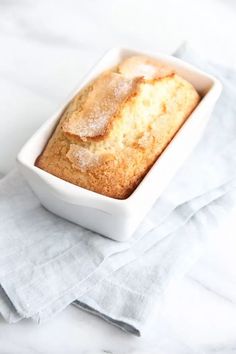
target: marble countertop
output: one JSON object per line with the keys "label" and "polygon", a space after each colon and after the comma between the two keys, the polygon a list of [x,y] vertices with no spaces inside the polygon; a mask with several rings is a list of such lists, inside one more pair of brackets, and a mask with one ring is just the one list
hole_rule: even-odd
{"label": "marble countertop", "polygon": [[[183,0],[176,1],[172,0],[121,0],[117,1],[101,0],[97,1],[47,0],[36,1],[30,0],[0,0],[0,91],[1,95],[0,114],[0,173],[5,174],[13,167],[16,153],[28,137],[48,118],[71,91],[80,78],[106,49],[119,45],[153,51],[159,50],[171,53],[182,41],[187,40],[197,49],[206,56],[225,65],[236,66],[236,47],[232,36],[236,31],[236,2],[232,0],[201,0],[197,1]],[[8,325],[0,318],[0,354],[25,354],[38,353],[43,354],[114,353],[144,353],[179,354],[204,353],[231,354],[236,353],[236,263],[235,250],[236,208],[215,235],[215,242],[207,249],[205,254],[184,279],[175,284],[164,300],[160,312],[153,321],[141,339],[124,333],[93,316],[83,312],[71,306],[49,322],[39,326],[29,321],[24,321],[15,325]]]}

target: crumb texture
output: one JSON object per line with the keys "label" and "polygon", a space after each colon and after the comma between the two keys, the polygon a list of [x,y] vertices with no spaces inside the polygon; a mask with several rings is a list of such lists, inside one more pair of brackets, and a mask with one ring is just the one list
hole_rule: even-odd
{"label": "crumb texture", "polygon": [[173,72],[171,68],[150,58],[141,56],[135,56],[126,59],[115,69],[102,74],[74,97],[63,114],[55,130],[42,153],[35,162],[36,166],[56,176],[74,184],[107,196],[120,199],[127,198],[133,191],[171,140],[201,99],[191,84]]}

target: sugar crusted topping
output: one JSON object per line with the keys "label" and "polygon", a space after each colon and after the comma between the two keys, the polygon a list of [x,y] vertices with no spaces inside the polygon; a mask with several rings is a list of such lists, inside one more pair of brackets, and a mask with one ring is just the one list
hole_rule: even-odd
{"label": "sugar crusted topping", "polygon": [[66,155],[72,163],[74,167],[79,169],[83,172],[87,171],[88,169],[96,166],[100,163],[100,159],[99,155],[96,154],[85,148],[79,146],[75,144],[70,144],[70,146],[69,150]]}
{"label": "sugar crusted topping", "polygon": [[117,70],[127,78],[144,77],[145,79],[162,78],[169,75],[173,73],[173,70],[166,65],[155,60],[151,58],[142,56],[135,56],[125,59],[119,66]]}
{"label": "sugar crusted topping", "polygon": [[145,63],[141,63],[141,64],[133,68],[133,71],[129,74],[131,74],[131,77],[135,77],[142,76],[146,78],[150,78],[155,77],[155,75],[157,70],[155,69],[157,68],[152,65]]}
{"label": "sugar crusted topping", "polygon": [[97,79],[91,92],[89,92],[88,96],[81,112],[73,112],[65,124],[63,129],[65,133],[71,133],[80,137],[80,138],[85,140],[89,137],[95,137],[103,134],[113,115],[115,115],[119,108],[121,103],[129,96],[133,89],[134,85],[134,80],[132,79],[126,78],[119,74],[110,72],[104,74]]}

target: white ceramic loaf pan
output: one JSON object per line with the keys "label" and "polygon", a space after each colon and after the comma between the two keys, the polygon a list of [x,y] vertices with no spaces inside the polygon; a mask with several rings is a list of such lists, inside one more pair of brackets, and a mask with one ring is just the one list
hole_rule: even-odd
{"label": "white ceramic loaf pan", "polygon": [[[141,221],[168,184],[180,166],[191,152],[201,136],[214,106],[221,92],[221,85],[218,80],[177,58],[161,54],[142,53],[117,47],[107,52],[91,70],[57,112],[40,127],[24,146],[18,155],[17,160],[22,173],[43,205],[49,210],[62,217],[115,240],[124,241],[130,238]],[[63,111],[72,97],[90,81],[106,69],[116,65],[127,56],[144,54],[152,56],[158,60],[168,64],[180,75],[193,84],[203,98],[168,146],[130,197],[124,200],[119,200],[104,196],[77,186],[56,177],[34,166],[35,160],[42,151],[54,129]]]}

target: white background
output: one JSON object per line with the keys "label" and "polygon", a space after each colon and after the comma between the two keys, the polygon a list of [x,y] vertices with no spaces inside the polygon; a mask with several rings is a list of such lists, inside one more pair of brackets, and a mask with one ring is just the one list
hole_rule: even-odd
{"label": "white background", "polygon": [[[235,68],[236,64],[236,0],[178,0],[144,0],[98,1],[46,0],[39,1],[27,0],[0,0],[0,172],[5,174],[12,168],[18,150],[30,135],[47,119],[70,92],[82,76],[107,48],[119,45],[141,49],[171,53],[186,39],[200,54],[216,62]],[[215,242],[188,276],[177,284],[165,299],[161,312],[153,321],[143,338],[134,338],[92,316],[71,307],[50,322],[39,327],[28,321],[12,326],[5,324],[0,318],[0,354],[17,353],[25,354],[32,353],[54,354],[65,353],[139,353],[139,352],[168,354],[185,353],[236,353],[236,270],[234,233],[236,212],[230,216],[227,224],[223,225],[216,235]]]}

